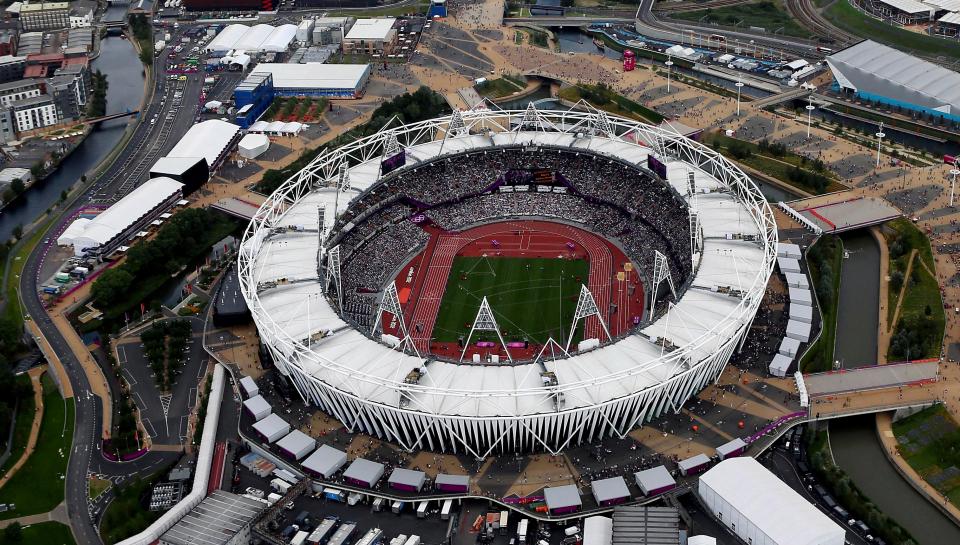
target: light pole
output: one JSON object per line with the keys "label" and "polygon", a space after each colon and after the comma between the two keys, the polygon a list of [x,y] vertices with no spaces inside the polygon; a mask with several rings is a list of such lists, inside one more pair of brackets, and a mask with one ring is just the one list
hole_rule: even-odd
{"label": "light pole", "polygon": [[808,105],[805,107],[808,112],[808,120],[807,135],[807,139],[811,138],[810,137],[812,118],[812,111],[816,108],[812,104],[812,94],[808,98]]}
{"label": "light pole", "polygon": [[949,171],[951,178],[951,186],[949,206],[953,208],[954,202],[954,196],[956,180],[958,175],[960,175],[960,170],[955,168]]}
{"label": "light pole", "polygon": [[876,133],[877,139],[878,137],[877,154],[876,167],[879,167],[880,162],[881,150],[881,142],[883,137],[885,137],[885,133],[883,131],[883,122],[880,122],[878,132]]}
{"label": "light pole", "polygon": [[737,89],[737,99],[736,114],[739,118],[740,114],[740,110],[741,90],[744,85],[740,78],[740,74],[738,74],[738,81],[734,84]]}
{"label": "light pole", "polygon": [[671,77],[671,73],[673,64],[674,64],[669,55],[668,54],[668,59],[665,63],[668,69],[668,73],[667,92],[668,94],[670,91]]}

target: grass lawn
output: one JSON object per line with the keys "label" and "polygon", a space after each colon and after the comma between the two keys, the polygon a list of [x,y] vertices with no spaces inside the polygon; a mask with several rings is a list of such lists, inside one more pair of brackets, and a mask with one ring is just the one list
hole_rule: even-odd
{"label": "grass lawn", "polygon": [[89,481],[89,498],[94,499],[97,497],[107,489],[111,486],[111,482],[100,478],[93,477]]}
{"label": "grass lawn", "polygon": [[[842,239],[834,235],[824,235],[808,250],[807,260],[814,289],[816,289],[823,319],[822,332],[816,341],[804,355],[800,363],[800,369],[804,372],[818,372],[832,370],[835,343],[837,314],[842,263],[843,249]],[[824,283],[829,283],[829,288],[819,288]],[[829,297],[822,297],[828,293]]]}
{"label": "grass lawn", "polygon": [[[467,257],[455,258],[434,329],[435,340],[442,342],[456,342],[460,336],[465,338],[478,311],[481,299],[486,295],[506,342],[527,340],[540,345],[552,337],[563,345],[569,333],[581,285],[587,282],[589,266],[586,260]],[[477,332],[471,340],[496,340],[496,332]],[[573,342],[577,342],[582,333],[579,326]]]}
{"label": "grass lawn", "polygon": [[897,448],[901,456],[930,484],[940,492],[948,496],[955,505],[960,497],[960,474],[956,470],[960,462],[960,427],[940,403],[893,424],[893,430],[898,442]]}
{"label": "grass lawn", "polygon": [[936,271],[929,240],[915,225],[903,218],[887,223],[888,228],[885,233],[890,250],[889,272],[891,280],[888,292],[888,320],[892,319],[899,295],[899,291],[893,279],[897,272],[905,275],[908,262],[913,249],[918,250],[916,259],[914,260],[910,277],[902,280],[906,286],[895,331],[906,323],[913,323],[919,320],[931,320],[932,333],[921,342],[924,353],[910,353],[910,359],[919,359],[939,356],[945,323],[944,311],[937,279],[930,271]]}
{"label": "grass lawn", "polygon": [[954,41],[937,38],[899,28],[893,25],[875,19],[866,15],[850,5],[849,0],[837,0],[823,13],[829,20],[839,27],[850,32],[896,48],[909,50],[916,53],[934,56],[947,56],[960,59],[960,43]]}
{"label": "grass lawn", "polygon": [[771,33],[783,27],[782,33],[787,35],[806,38],[810,36],[811,32],[800,25],[787,13],[771,1],[761,1],[756,3],[711,9],[707,9],[670,14],[671,18],[680,19],[697,22],[702,19],[704,23],[715,23],[728,26],[732,26],[740,22],[740,27],[762,27]]}
{"label": "grass lawn", "polygon": [[[24,451],[29,438],[30,433],[36,408],[33,395],[32,394],[21,400],[17,410],[10,456],[0,469],[0,475],[5,474],[7,470],[17,462]],[[26,374],[22,374],[14,379],[18,382],[24,383],[29,386],[31,383],[30,377]]]}
{"label": "grass lawn", "polygon": [[577,102],[582,99],[586,101],[595,107],[613,114],[628,118],[651,123],[659,123],[665,119],[663,115],[626,97],[620,95],[607,88],[586,84],[562,88],[559,93],[560,98],[573,102]]}
{"label": "grass lawn", "polygon": [[490,98],[498,98],[509,95],[522,90],[526,87],[517,84],[510,80],[505,78],[498,78],[496,79],[488,79],[482,83],[475,86],[476,91],[482,96]]}
{"label": "grass lawn", "polygon": [[363,17],[372,17],[399,16],[411,14],[419,14],[424,15],[430,3],[421,1],[414,5],[408,5],[392,7],[376,8],[372,8],[368,10],[343,10],[333,9],[329,11],[329,16],[345,16],[362,18]]}
{"label": "grass lawn", "polygon": [[44,411],[37,446],[25,465],[14,475],[0,491],[0,503],[15,503],[17,508],[0,514],[0,518],[5,519],[47,512],[64,500],[64,479],[74,427],[74,399],[63,400],[51,379],[45,374],[42,380],[44,388]]}
{"label": "grass lawn", "polygon": [[103,515],[100,527],[100,533],[103,540],[108,545],[121,541],[142,531],[162,515],[162,512],[148,511],[141,506],[140,498],[144,497],[148,490],[165,474],[166,469],[153,474],[146,479],[137,478],[118,488],[116,496],[109,504]]}
{"label": "grass lawn", "polygon": [[76,545],[70,528],[66,525],[58,522],[45,522],[36,524],[29,525],[22,528],[22,539],[16,542],[0,537],[0,545],[13,545],[32,544],[55,545]]}

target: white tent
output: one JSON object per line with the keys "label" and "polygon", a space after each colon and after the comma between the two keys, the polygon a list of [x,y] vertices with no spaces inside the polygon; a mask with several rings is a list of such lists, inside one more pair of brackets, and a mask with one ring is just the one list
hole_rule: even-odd
{"label": "white tent", "polygon": [[195,157],[200,156],[204,157],[211,168],[216,165],[219,158],[228,151],[240,129],[237,125],[219,120],[214,119],[205,121],[192,126],[167,155],[169,157]]}
{"label": "white tent", "polygon": [[249,159],[254,159],[266,151],[269,147],[270,142],[268,137],[262,134],[246,134],[240,141],[238,145],[238,152],[240,156]]}
{"label": "white tent", "polygon": [[212,100],[205,103],[204,108],[208,110],[216,110],[222,106],[224,104],[221,102],[216,100]]}

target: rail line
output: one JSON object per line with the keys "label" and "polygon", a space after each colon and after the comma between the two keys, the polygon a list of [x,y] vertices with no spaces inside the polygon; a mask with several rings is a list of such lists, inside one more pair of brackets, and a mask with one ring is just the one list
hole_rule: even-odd
{"label": "rail line", "polygon": [[840,46],[849,45],[858,42],[860,38],[836,27],[823,16],[811,0],[785,0],[784,4],[789,14],[795,18],[800,24],[828,43],[834,43]]}

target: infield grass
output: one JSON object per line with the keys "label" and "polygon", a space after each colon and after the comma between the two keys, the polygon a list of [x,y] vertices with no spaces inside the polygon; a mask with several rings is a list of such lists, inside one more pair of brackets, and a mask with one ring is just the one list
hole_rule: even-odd
{"label": "infield grass", "polygon": [[[465,339],[476,316],[483,297],[487,297],[502,334],[507,342],[524,340],[537,344],[543,344],[551,337],[561,344],[565,344],[573,318],[581,285],[588,282],[589,265],[587,260],[535,258],[473,257],[457,256],[454,260],[433,332],[434,340],[441,342],[456,342],[461,335]],[[471,340],[497,340],[496,332],[476,332]],[[582,336],[582,320],[573,340],[574,345]]]}

